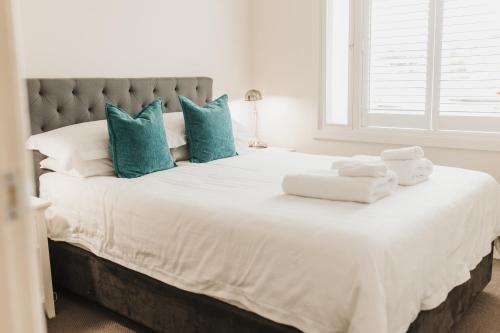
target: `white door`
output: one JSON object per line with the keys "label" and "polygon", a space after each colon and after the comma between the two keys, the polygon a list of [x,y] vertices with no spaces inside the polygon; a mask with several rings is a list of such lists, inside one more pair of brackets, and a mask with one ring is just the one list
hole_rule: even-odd
{"label": "white door", "polygon": [[18,62],[16,56],[16,41],[14,33],[14,18],[12,6],[13,0],[0,0],[0,332],[19,333],[31,333],[46,332],[45,319],[43,315],[39,279],[35,253],[33,225],[28,207],[28,190],[31,177],[28,171],[28,158],[24,147],[24,143],[28,130],[26,105],[25,100],[24,85],[20,80]]}

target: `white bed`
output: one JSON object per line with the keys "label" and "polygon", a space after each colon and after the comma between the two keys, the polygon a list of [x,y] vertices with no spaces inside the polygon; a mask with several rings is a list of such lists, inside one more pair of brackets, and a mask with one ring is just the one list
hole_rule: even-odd
{"label": "white bed", "polygon": [[421,310],[433,309],[444,300],[451,289],[469,279],[469,273],[490,251],[491,242],[500,234],[498,184],[493,178],[483,173],[438,166],[429,181],[412,187],[400,187],[390,196],[371,205],[310,199],[282,195],[281,178],[288,172],[329,167],[334,157],[265,150],[205,164],[183,164],[177,168],[136,179],[121,179],[110,177],[79,179],[56,173],[41,176],[41,196],[54,204],[48,211],[49,236],[53,239],[83,246],[97,255],[182,289],[215,297],[278,322],[294,326],[306,332],[354,332],[404,333]]}

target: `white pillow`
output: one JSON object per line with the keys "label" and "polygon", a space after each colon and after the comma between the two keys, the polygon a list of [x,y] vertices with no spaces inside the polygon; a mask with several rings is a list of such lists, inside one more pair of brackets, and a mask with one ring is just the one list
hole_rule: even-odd
{"label": "white pillow", "polygon": [[111,159],[101,159],[86,161],[82,161],[78,163],[72,168],[69,170],[65,170],[56,159],[52,158],[46,158],[40,162],[40,166],[42,169],[46,169],[65,174],[71,176],[75,177],[84,178],[95,176],[114,176],[114,171]]}
{"label": "white pillow", "polygon": [[[40,151],[41,153],[58,161],[59,164],[62,169],[68,171],[76,168],[76,165],[84,161],[89,161],[106,158],[110,159],[108,126],[106,120],[100,120],[67,126],[43,133],[31,136],[27,142],[27,149]],[[167,113],[163,115],[167,138],[170,148],[176,148],[187,144],[184,124],[184,120],[182,112],[177,112],[173,113]]]}
{"label": "white pillow", "polygon": [[[176,146],[177,144],[181,145],[171,149],[171,154],[175,162],[190,160],[189,151],[185,134],[185,122],[182,113],[175,113],[177,117],[169,119],[169,122],[165,125],[167,128],[167,132],[174,133],[182,133],[182,140],[174,141]],[[253,138],[246,126],[236,120],[232,120],[233,135],[234,137],[236,149],[240,155],[252,150],[249,147],[249,142],[251,142]],[[184,142],[184,144],[180,144]]]}
{"label": "white pillow", "polygon": [[177,148],[183,146],[187,144],[187,139],[185,130],[185,126],[184,117],[182,112],[173,112],[169,113],[163,113],[164,125],[166,130],[167,140],[170,148]]}
{"label": "white pillow", "polygon": [[254,138],[250,133],[247,127],[243,124],[233,119],[232,122],[233,134],[235,142],[235,146],[238,153],[241,155],[250,151],[251,151],[249,144]]}
{"label": "white pillow", "polygon": [[[174,141],[176,146],[175,148],[171,148],[171,154],[175,162],[189,160],[189,151],[185,131],[185,122],[182,113],[175,113],[176,117],[172,117],[165,125],[167,129],[167,132],[174,133],[181,133],[183,141],[179,135],[178,141]],[[249,147],[249,143],[253,140],[253,136],[249,132],[247,127],[241,123],[233,119],[232,122],[233,133],[236,149],[240,155],[252,150]]]}
{"label": "white pillow", "polygon": [[[185,120],[182,112],[175,112],[173,113],[168,113],[164,114],[164,124],[166,129],[168,142],[171,149],[181,147],[186,150],[187,138],[185,130]],[[241,150],[245,150],[249,149],[248,144],[254,139],[245,125],[233,119],[232,122],[233,134],[236,147]]]}
{"label": "white pillow", "polygon": [[104,120],[98,121],[86,122],[59,128],[51,131],[31,136],[27,142],[27,148],[31,150],[38,150],[43,154],[58,161],[60,167],[67,171],[73,168],[75,164],[85,161],[109,158],[109,150],[108,145],[109,140],[107,128],[107,122]]}

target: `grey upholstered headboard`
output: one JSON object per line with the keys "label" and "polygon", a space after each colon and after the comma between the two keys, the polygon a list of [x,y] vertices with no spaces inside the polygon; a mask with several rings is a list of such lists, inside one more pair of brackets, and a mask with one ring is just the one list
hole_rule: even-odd
{"label": "grey upholstered headboard", "polygon": [[[177,95],[183,95],[201,105],[212,100],[212,79],[204,77],[195,77],[191,78],[135,78],[131,79],[121,78],[49,79],[27,79],[30,118],[31,124],[31,133],[36,134],[79,123],[105,119],[105,103],[110,102],[131,113],[136,113],[156,98],[161,97],[163,101],[165,112],[181,112],[181,107]],[[39,162],[46,157],[35,151],[34,156],[34,168],[38,190],[38,177],[45,172],[39,168]]]}

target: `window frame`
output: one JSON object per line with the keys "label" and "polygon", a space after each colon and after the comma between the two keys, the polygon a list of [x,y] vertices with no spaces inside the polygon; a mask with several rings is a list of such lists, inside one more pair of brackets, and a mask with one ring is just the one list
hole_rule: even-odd
{"label": "window frame", "polygon": [[[429,58],[426,93],[426,111],[424,117],[420,116],[396,115],[388,116],[368,113],[369,93],[369,57],[366,55],[370,13],[371,6],[365,4],[372,0],[350,0],[350,56],[348,108],[347,113],[348,123],[344,125],[328,123],[327,102],[328,59],[327,52],[331,47],[332,40],[328,34],[329,14],[327,8],[329,0],[322,0],[321,17],[322,26],[321,65],[320,114],[317,132],[314,139],[323,140],[350,141],[377,143],[413,145],[492,151],[500,151],[500,132],[487,132],[482,129],[488,124],[500,125],[500,117],[443,116],[439,114],[440,96],[441,48],[434,46],[441,45],[442,28],[443,24],[442,12],[443,0],[431,0],[429,23],[428,54]],[[366,126],[373,120],[377,121],[377,126]],[[361,91],[361,97],[356,97],[352,91]]]}

